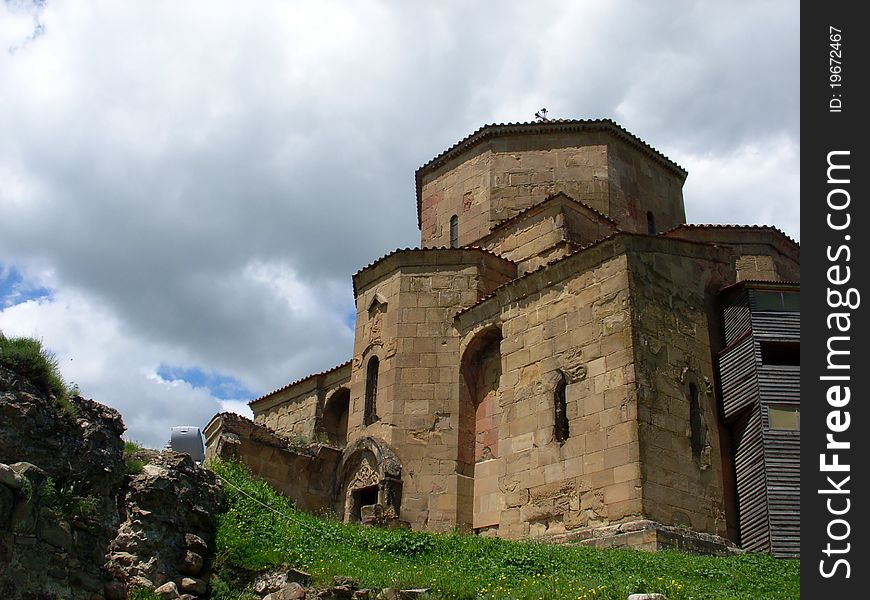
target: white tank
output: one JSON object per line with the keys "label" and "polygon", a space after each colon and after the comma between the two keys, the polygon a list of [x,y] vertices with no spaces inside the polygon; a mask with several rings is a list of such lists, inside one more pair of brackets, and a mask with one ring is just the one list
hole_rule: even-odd
{"label": "white tank", "polygon": [[204,458],[204,447],[202,434],[199,427],[191,426],[180,426],[171,428],[170,449],[176,452],[189,454],[194,461],[198,462],[202,462]]}

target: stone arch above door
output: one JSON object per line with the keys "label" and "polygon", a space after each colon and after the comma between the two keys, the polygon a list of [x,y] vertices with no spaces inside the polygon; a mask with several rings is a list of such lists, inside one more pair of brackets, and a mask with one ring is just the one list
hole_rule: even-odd
{"label": "stone arch above door", "polygon": [[382,440],[372,437],[365,437],[352,442],[344,451],[339,466],[340,497],[342,505],[341,514],[344,521],[384,522],[398,519],[401,502],[402,482],[401,478],[402,468],[401,462],[393,450]]}

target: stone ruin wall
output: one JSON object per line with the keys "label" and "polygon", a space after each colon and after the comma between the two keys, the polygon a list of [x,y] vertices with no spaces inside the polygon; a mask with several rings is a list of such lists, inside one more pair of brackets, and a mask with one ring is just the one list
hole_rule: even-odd
{"label": "stone ruin wall", "polygon": [[[125,475],[123,421],[117,411],[85,398],[71,398],[76,415],[61,412],[44,394],[18,375],[0,367],[0,597],[11,600],[62,598],[72,600],[123,600],[134,587],[159,588],[173,598],[185,593],[191,599],[207,596],[209,573],[208,557],[214,546],[214,515],[221,506],[224,496],[214,474],[194,464],[189,456],[170,452],[143,451],[135,455],[147,461],[141,473]],[[52,487],[58,497],[91,499],[93,512],[67,507],[50,498]]]}
{"label": "stone ruin wall", "polygon": [[267,482],[275,489],[294,500],[298,508],[316,514],[340,514],[341,507],[337,505],[336,484],[338,466],[341,456],[341,450],[320,444],[294,445],[292,438],[274,431],[262,423],[254,422],[233,413],[222,413],[215,416],[205,429],[206,443],[206,460],[217,458],[227,460],[237,460],[248,466],[254,476]]}

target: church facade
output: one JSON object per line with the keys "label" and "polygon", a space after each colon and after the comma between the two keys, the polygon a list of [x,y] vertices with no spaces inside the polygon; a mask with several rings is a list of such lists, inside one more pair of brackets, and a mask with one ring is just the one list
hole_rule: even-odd
{"label": "church facade", "polygon": [[484,126],[425,164],[415,174],[420,248],[396,250],[353,274],[356,315],[354,350],[348,362],[294,382],[250,402],[255,422],[220,414],[205,428],[210,455],[237,456],[308,511],[328,511],[347,521],[401,523],[418,530],[461,530],[480,535],[720,552],[739,546],[789,557],[798,552],[799,360],[799,245],[772,226],[687,225],[682,194],[685,170],[611,120],[569,120]]}

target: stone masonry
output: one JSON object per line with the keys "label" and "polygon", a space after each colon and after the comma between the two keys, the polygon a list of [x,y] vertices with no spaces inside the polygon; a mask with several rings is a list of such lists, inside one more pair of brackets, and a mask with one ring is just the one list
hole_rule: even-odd
{"label": "stone masonry", "polygon": [[[357,314],[353,355],[347,363],[289,384],[251,402],[256,422],[243,426],[222,415],[207,427],[209,453],[228,447],[274,485],[306,505],[360,522],[371,510],[386,512],[416,530],[446,531],[456,528],[481,535],[699,551],[728,553],[741,541],[730,427],[722,417],[716,357],[724,347],[719,291],[740,281],[798,282],[800,246],[772,226],[686,225],[682,194],[686,171],[610,120],[551,122],[485,126],[430,161],[416,172],[421,249],[395,250],[353,275]],[[303,460],[298,450],[262,442],[270,436],[321,441],[334,450]],[[324,468],[291,467],[307,460]]]}

